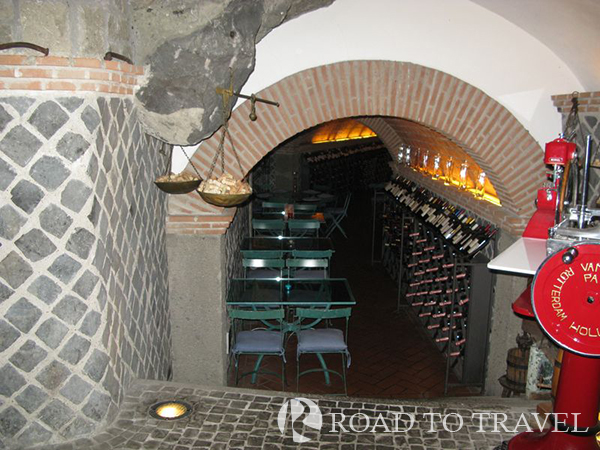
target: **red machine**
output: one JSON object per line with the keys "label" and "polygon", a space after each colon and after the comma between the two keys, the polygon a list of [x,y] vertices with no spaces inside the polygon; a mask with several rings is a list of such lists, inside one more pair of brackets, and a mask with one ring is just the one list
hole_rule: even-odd
{"label": "red machine", "polygon": [[554,166],[549,185],[538,190],[536,202],[537,207],[536,211],[530,220],[522,236],[526,237],[544,239],[548,239],[548,230],[558,223],[562,214],[568,185],[567,181],[571,172],[571,165],[576,156],[576,145],[561,138],[560,138],[546,144],[545,151],[544,164]]}
{"label": "red machine", "polygon": [[543,432],[527,432],[519,434],[509,441],[508,450],[599,450],[595,435],[600,431],[598,420],[600,397],[600,230],[597,221],[600,211],[587,208],[587,188],[591,147],[591,140],[588,136],[580,205],[577,200],[577,191],[572,188],[577,182],[569,184],[570,173],[576,176],[577,165],[572,163],[577,160],[576,145],[559,138],[546,146],[545,163],[554,166],[551,185],[538,190],[537,209],[522,236],[547,240],[548,257],[538,268],[529,291],[524,292],[513,305],[515,312],[536,319],[542,329],[564,352],[554,407],[552,428]]}

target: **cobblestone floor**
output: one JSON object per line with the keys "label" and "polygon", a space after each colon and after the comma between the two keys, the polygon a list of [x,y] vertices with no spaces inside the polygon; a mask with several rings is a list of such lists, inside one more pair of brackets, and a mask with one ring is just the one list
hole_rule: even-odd
{"label": "cobblestone floor", "polygon": [[[480,398],[443,399],[436,401],[418,401],[414,400],[386,401],[339,397],[309,396],[321,412],[314,415],[298,414],[293,422],[294,414],[279,414],[283,406],[287,412],[300,403],[294,400],[294,394],[284,394],[229,388],[218,389],[152,381],[138,381],[130,389],[116,421],[104,431],[91,438],[78,440],[67,444],[40,447],[48,450],[153,449],[177,450],[198,449],[332,449],[403,449],[418,450],[441,449],[493,449],[517,432],[525,431],[524,421],[535,408],[535,403],[517,399]],[[187,418],[171,421],[153,419],[148,414],[149,407],[157,401],[180,399],[192,405],[193,411]],[[296,442],[299,436],[309,440],[303,443]],[[322,419],[321,427],[315,420],[319,415]],[[487,416],[491,412],[498,416]]]}

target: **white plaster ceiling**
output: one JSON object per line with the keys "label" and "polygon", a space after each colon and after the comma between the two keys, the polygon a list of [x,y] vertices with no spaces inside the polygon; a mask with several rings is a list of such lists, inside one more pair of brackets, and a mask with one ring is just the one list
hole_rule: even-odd
{"label": "white plaster ceiling", "polygon": [[600,0],[470,0],[473,2],[495,13],[516,25],[540,41],[568,65],[574,74],[584,86],[586,91],[600,91]]}

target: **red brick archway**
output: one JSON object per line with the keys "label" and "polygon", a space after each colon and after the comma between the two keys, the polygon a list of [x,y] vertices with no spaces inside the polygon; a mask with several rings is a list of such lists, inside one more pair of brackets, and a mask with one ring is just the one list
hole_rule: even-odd
{"label": "red brick archway", "polygon": [[[544,176],[541,148],[529,133],[506,108],[480,90],[444,72],[410,63],[383,61],[349,61],[308,69],[288,77],[260,92],[259,96],[280,101],[281,108],[260,106],[258,122],[249,122],[250,101],[245,102],[232,113],[230,128],[245,174],[264,156],[283,142],[302,131],[327,121],[348,117],[359,117],[377,133],[394,156],[403,139],[392,118],[406,119],[439,133],[467,151],[487,173],[497,192],[503,206],[496,207],[454,190],[443,190],[443,186],[413,172],[406,173],[410,177],[512,232],[521,231],[534,210],[535,193]],[[225,232],[235,212],[206,204],[195,194],[170,198],[168,231],[174,233],[221,234]],[[206,175],[220,137],[216,134],[201,145],[192,161]],[[229,151],[226,164],[235,175],[241,174]]]}

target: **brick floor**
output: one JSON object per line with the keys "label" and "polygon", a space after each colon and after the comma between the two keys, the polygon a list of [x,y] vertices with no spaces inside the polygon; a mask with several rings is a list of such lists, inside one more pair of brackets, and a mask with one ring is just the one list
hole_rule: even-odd
{"label": "brick floor", "polygon": [[[445,359],[425,335],[423,330],[409,314],[406,306],[397,311],[397,292],[396,285],[379,264],[371,265],[371,208],[369,196],[354,196],[349,211],[349,215],[343,226],[350,238],[346,240],[339,232],[333,235],[335,251],[332,261],[332,276],[347,278],[357,302],[352,314],[348,340],[353,362],[348,372],[348,394],[355,397],[394,398],[436,398],[444,395],[445,372]],[[332,386],[325,386],[322,374],[311,374],[302,378],[298,391],[302,393],[321,394],[343,392],[342,384],[337,380],[332,380]],[[296,391],[295,339],[291,338],[288,344],[286,372],[288,377],[287,391]],[[239,387],[270,390],[282,390],[281,381],[274,377],[262,376],[254,386],[247,377],[240,382]],[[464,387],[452,387],[448,395],[461,396],[477,394],[479,389]],[[301,370],[319,366],[315,356],[309,355],[301,357]],[[281,372],[280,360],[274,357],[264,362],[266,369]],[[326,358],[327,364],[337,371],[341,368],[340,358]],[[241,366],[241,372],[250,370],[254,361],[249,356]],[[457,377],[451,376],[450,383],[458,383]],[[234,385],[232,376],[228,384]]]}

